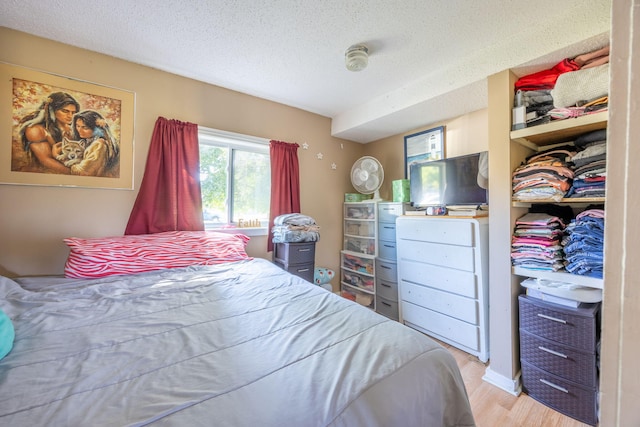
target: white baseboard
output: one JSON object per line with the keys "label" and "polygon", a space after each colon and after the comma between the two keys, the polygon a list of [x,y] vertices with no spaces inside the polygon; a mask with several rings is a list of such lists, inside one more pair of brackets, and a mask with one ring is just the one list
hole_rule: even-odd
{"label": "white baseboard", "polygon": [[499,374],[492,370],[490,366],[485,369],[485,375],[481,378],[485,381],[517,397],[522,391],[520,380],[520,373],[519,371],[515,379],[512,379]]}

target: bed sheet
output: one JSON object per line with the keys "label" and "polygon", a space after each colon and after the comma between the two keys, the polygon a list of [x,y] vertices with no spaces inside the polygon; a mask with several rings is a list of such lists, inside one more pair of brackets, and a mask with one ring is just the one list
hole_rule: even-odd
{"label": "bed sheet", "polygon": [[22,280],[22,284],[0,277],[0,306],[12,319],[17,333],[13,350],[0,363],[0,425],[95,426],[133,425],[192,426],[468,426],[474,423],[462,378],[453,357],[443,347],[422,334],[288,273],[265,260],[257,259],[215,266],[186,268],[92,280]]}

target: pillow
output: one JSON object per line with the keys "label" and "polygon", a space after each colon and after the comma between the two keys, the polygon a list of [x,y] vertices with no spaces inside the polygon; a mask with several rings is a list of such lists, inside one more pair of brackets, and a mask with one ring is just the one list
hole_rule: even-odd
{"label": "pillow", "polygon": [[15,336],[15,330],[10,318],[0,309],[0,359],[4,358],[12,349]]}
{"label": "pillow", "polygon": [[151,234],[101,238],[67,238],[63,240],[71,250],[65,265],[65,276],[69,278],[96,278],[116,275],[133,274],[162,269],[184,267],[192,265],[210,265],[250,259],[245,250],[249,237],[242,234],[202,231],[171,231]]}
{"label": "pillow", "polygon": [[322,285],[330,282],[333,278],[335,274],[333,270],[327,268],[321,267],[316,267],[314,273],[314,283],[318,285]]}

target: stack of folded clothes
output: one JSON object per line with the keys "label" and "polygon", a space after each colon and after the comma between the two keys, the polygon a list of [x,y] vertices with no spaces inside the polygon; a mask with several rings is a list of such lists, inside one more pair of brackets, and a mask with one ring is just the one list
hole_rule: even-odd
{"label": "stack of folded clothes", "polygon": [[566,234],[562,242],[564,248],[566,263],[565,269],[571,273],[599,278],[603,278],[604,210],[600,209],[588,209],[577,215],[565,229]]}
{"label": "stack of folded clothes", "polygon": [[574,173],[566,161],[576,154],[574,146],[566,146],[543,152],[529,158],[513,172],[512,179],[513,199],[519,201],[548,200],[560,201],[571,188]]}
{"label": "stack of folded clothes", "polygon": [[574,174],[574,178],[572,186],[566,196],[571,198],[590,197],[605,197],[606,171],[606,129],[602,129],[583,134],[576,138],[574,144],[579,151],[570,159],[573,164]]}
{"label": "stack of folded clothes", "polygon": [[273,243],[288,243],[311,242],[318,241],[320,236],[319,231],[320,227],[316,223],[314,219],[308,216],[297,213],[292,213],[279,216],[274,219],[274,227],[272,227],[273,239]]}
{"label": "stack of folded clothes", "polygon": [[565,224],[559,217],[543,213],[528,213],[517,219],[512,240],[512,248],[511,257],[512,265],[530,269],[549,271],[557,271],[563,268],[563,251],[561,243]]}
{"label": "stack of folded clothes", "polygon": [[523,76],[516,81],[515,90],[514,107],[525,107],[527,127],[546,123],[553,119],[564,119],[593,113],[605,110],[608,106],[609,68],[609,45],[597,50],[579,55],[574,58],[566,58],[561,61],[551,68]]}

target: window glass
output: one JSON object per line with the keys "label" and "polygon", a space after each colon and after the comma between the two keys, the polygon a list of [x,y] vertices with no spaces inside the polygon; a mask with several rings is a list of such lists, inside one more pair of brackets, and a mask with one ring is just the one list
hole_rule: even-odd
{"label": "window glass", "polygon": [[200,174],[205,228],[212,228],[233,226],[244,227],[267,227],[270,204],[270,165],[268,141],[264,139],[199,127],[200,153]]}

